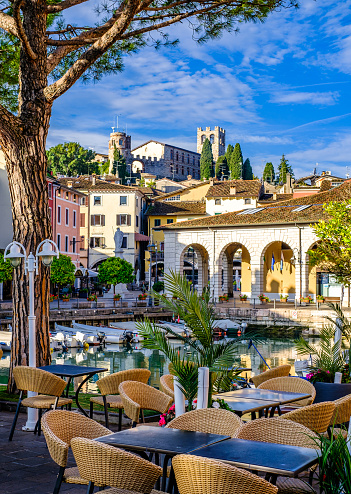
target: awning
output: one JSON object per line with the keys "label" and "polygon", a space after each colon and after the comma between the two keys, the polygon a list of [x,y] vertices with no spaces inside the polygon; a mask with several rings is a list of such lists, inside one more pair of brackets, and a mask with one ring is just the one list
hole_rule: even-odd
{"label": "awning", "polygon": [[148,241],[150,241],[150,237],[139,233],[135,233],[135,241],[140,241],[138,242],[144,241],[150,242]]}
{"label": "awning", "polygon": [[77,277],[81,277],[80,273],[82,273],[83,276],[92,278],[93,277],[98,277],[98,272],[85,268],[79,267],[81,268],[77,268],[75,274]]}

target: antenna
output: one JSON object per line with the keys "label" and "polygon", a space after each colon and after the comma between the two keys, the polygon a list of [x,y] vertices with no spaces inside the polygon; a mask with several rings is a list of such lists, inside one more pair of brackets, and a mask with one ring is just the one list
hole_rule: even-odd
{"label": "antenna", "polygon": [[114,134],[115,130],[115,127],[111,127]]}

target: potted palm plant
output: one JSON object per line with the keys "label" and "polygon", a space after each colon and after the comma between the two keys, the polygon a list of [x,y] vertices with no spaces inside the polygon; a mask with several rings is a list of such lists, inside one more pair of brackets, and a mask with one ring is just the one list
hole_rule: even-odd
{"label": "potted palm plant", "polygon": [[209,300],[210,296],[208,290],[200,295],[192,289],[191,285],[184,276],[178,273],[172,272],[164,277],[166,291],[172,297],[166,297],[155,292],[151,293],[153,297],[159,299],[163,306],[179,316],[185,323],[191,336],[181,336],[169,329],[170,333],[184,342],[192,351],[191,356],[181,357],[177,349],[169,343],[163,328],[156,323],[146,320],[137,323],[138,332],[143,336],[143,346],[152,349],[159,349],[171,362],[172,373],[177,376],[188,404],[188,410],[191,410],[193,401],[197,394],[198,378],[198,367],[209,367],[210,374],[209,407],[212,403],[212,392],[230,389],[232,382],[238,373],[233,367],[237,343],[245,337],[240,336],[235,339],[225,340],[215,343],[215,334],[216,320],[214,308]]}

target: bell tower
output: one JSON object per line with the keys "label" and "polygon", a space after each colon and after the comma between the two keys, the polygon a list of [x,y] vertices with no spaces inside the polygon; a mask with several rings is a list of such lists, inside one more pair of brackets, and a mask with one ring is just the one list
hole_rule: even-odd
{"label": "bell tower", "polygon": [[114,146],[115,146],[125,158],[128,164],[132,158],[131,151],[131,136],[127,136],[125,132],[115,132],[114,128],[112,128],[113,132],[110,134],[109,147],[109,153],[108,153],[110,165],[109,169],[109,173],[112,173],[113,162]]}
{"label": "bell tower", "polygon": [[206,130],[203,130],[200,126],[197,130],[197,152],[201,155],[202,148],[204,141],[208,138],[212,146],[212,150],[214,161],[216,162],[219,156],[225,155],[225,130],[217,126],[211,131],[211,127],[206,127]]}

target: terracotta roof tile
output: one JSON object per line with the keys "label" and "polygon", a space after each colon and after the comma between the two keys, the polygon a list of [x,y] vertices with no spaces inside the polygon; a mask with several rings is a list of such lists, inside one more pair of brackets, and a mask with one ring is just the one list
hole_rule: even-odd
{"label": "terracotta roof tile", "polygon": [[149,207],[146,214],[150,216],[173,215],[187,215],[191,214],[200,215],[206,215],[206,207],[205,203],[199,202],[174,201],[170,202],[162,202],[158,201]]}
{"label": "terracotta roof tile", "polygon": [[[196,219],[189,221],[180,222],[172,225],[165,226],[164,229],[175,229],[207,227],[235,226],[251,224],[253,225],[258,224],[266,225],[273,224],[302,223],[311,223],[316,222],[321,219],[329,219],[323,209],[323,204],[333,201],[342,201],[351,199],[351,179],[341,185],[334,188],[328,191],[283,202],[276,205],[272,205],[262,206],[263,210],[257,212],[252,214],[238,214],[239,212],[224,213],[219,215]],[[293,210],[302,205],[311,205],[311,207],[295,212]]]}
{"label": "terracotta roof tile", "polygon": [[59,178],[59,182],[67,186],[68,181],[71,181],[74,188],[79,189],[93,191],[113,191],[120,192],[118,191],[133,192],[137,191],[141,192],[139,188],[130,186],[116,184],[102,180],[96,179],[94,184],[90,179],[86,178],[65,177],[60,179]]}
{"label": "terracotta roof tile", "polygon": [[[229,181],[219,181],[214,183],[209,189],[206,195],[207,198],[216,197],[255,197],[259,198],[260,193],[262,185],[260,181],[256,180],[231,180]],[[232,187],[236,187],[236,195],[230,193],[230,192]]]}

